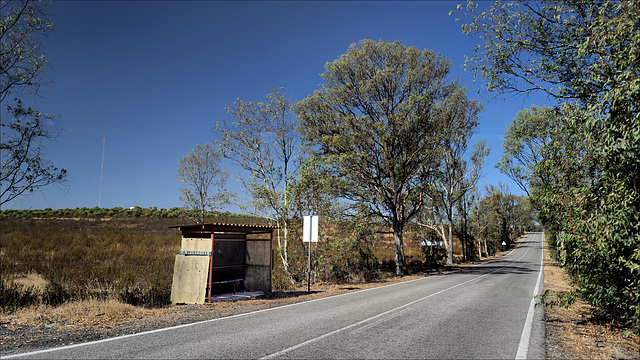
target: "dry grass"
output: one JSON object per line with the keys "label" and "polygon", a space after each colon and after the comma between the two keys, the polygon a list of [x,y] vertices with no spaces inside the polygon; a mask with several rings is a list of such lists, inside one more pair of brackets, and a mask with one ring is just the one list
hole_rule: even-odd
{"label": "dry grass", "polygon": [[[467,263],[443,267],[424,273],[401,277],[390,277],[367,283],[331,284],[324,282],[312,284],[311,293],[306,293],[306,283],[287,291],[277,291],[271,294],[267,298],[235,302],[221,302],[201,305],[171,306],[153,309],[132,306],[112,299],[104,300],[91,299],[83,301],[68,302],[57,307],[45,306],[35,306],[21,309],[11,314],[0,314],[0,321],[3,331],[0,342],[4,349],[23,350],[45,348],[80,341],[94,340],[98,337],[108,337],[177,325],[249,312],[304,301],[416,279],[426,276],[458,269],[476,263]],[[498,254],[482,261],[490,260],[503,254]]]}
{"label": "dry grass", "polygon": [[[546,307],[544,311],[546,324],[546,346],[547,358],[594,359],[635,359],[640,358],[640,337],[633,335],[624,338],[623,330],[614,323],[601,323],[595,315],[594,308],[580,300],[568,308],[557,307]],[[544,284],[545,289],[557,294],[561,294],[574,289],[569,283],[568,273],[549,257],[549,252],[545,242]]]}
{"label": "dry grass", "polygon": [[106,298],[115,291],[125,298],[150,299],[152,295],[154,300],[164,297],[168,301],[173,268],[173,260],[180,247],[180,237],[177,231],[167,227],[175,223],[175,219],[136,219],[100,219],[0,219],[0,249],[0,279],[15,282],[24,289],[30,289],[39,294],[47,293],[47,300],[42,303],[55,304],[72,299],[90,299],[99,296]]}
{"label": "dry grass", "polygon": [[0,314],[0,323],[9,323],[13,325],[28,325],[57,324],[60,326],[68,326],[86,329],[95,328],[109,328],[116,325],[134,320],[148,317],[159,316],[169,311],[167,308],[161,309],[149,309],[125,304],[115,299],[100,300],[96,299],[89,299],[80,301],[68,302],[56,307],[44,305],[34,306],[20,309],[16,312],[11,314]]}
{"label": "dry grass", "polygon": [[[23,308],[13,313],[0,313],[0,323],[10,324],[14,326],[56,324],[60,327],[70,327],[82,329],[104,329],[139,319],[158,317],[180,310],[181,306],[174,306],[152,309],[129,305],[112,298],[105,300],[93,299],[78,301],[68,302],[56,307],[42,305]],[[307,288],[306,284],[301,284],[297,287],[284,292],[274,292],[270,298],[235,302],[221,302],[201,305],[197,307],[212,311],[212,315],[225,316],[257,309],[278,306],[330,296],[358,290],[367,289],[390,284],[422,278],[427,274],[415,274],[402,277],[390,277],[373,282],[363,283],[338,284],[320,283],[312,284],[310,293],[306,293]],[[450,271],[500,257],[503,253],[499,253],[494,256],[479,261],[440,268],[429,274],[435,274]]]}
{"label": "dry grass", "polygon": [[47,286],[50,283],[40,275],[36,273],[32,272],[18,277],[16,277],[13,281],[16,283],[21,285],[26,288],[32,287],[37,291],[43,291]]}

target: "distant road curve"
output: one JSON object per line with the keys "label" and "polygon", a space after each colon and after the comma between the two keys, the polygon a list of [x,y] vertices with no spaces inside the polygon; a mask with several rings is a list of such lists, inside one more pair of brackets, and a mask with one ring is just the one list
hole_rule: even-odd
{"label": "distant road curve", "polygon": [[9,358],[107,359],[112,358],[222,358],[226,359],[251,358],[422,358],[505,358],[544,358],[544,323],[541,309],[534,307],[533,297],[542,290],[542,233],[529,233],[516,249],[502,258],[453,272],[321,299],[191,324],[102,340],[4,357]]}

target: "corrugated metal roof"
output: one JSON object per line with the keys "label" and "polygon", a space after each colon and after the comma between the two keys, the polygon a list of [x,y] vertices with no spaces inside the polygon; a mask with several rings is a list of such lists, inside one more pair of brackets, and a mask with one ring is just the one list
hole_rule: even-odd
{"label": "corrugated metal roof", "polygon": [[171,226],[168,228],[176,228],[184,233],[204,233],[227,232],[236,232],[249,233],[262,232],[274,230],[280,227],[272,225],[248,224],[213,223],[207,223],[205,224],[195,224]]}

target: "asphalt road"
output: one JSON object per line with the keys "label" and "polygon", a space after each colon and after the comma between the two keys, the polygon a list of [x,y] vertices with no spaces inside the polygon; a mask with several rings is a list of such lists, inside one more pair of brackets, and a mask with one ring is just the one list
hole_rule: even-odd
{"label": "asphalt road", "polygon": [[226,358],[350,358],[475,358],[544,358],[544,325],[541,307],[534,308],[533,296],[542,291],[542,233],[530,233],[512,253],[496,260],[450,273],[251,313],[137,334],[17,355],[30,358]]}

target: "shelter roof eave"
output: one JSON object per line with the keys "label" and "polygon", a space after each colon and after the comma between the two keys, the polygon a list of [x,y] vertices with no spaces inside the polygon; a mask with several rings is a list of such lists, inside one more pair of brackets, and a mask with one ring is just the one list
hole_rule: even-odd
{"label": "shelter roof eave", "polygon": [[279,228],[278,226],[268,225],[246,224],[213,223],[206,223],[204,224],[199,224],[181,225],[171,226],[168,228],[176,228],[184,234],[191,233],[220,233],[229,232],[251,234],[271,232]]}

